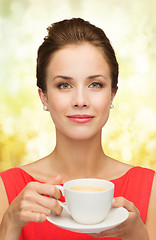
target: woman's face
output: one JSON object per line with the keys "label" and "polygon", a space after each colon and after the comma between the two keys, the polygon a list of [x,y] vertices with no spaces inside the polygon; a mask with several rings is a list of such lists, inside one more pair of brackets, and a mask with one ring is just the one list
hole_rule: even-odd
{"label": "woman's face", "polygon": [[87,139],[95,135],[100,133],[108,118],[110,109],[110,106],[114,96],[111,89],[111,83],[110,70],[108,65],[99,49],[88,43],[84,43],[79,45],[71,45],[55,52],[55,53],[52,57],[47,69],[47,77],[46,81],[47,85],[47,92],[43,93],[39,88],[39,94],[44,105],[46,105],[50,113],[56,128],[56,133],[77,140],[82,140]]}

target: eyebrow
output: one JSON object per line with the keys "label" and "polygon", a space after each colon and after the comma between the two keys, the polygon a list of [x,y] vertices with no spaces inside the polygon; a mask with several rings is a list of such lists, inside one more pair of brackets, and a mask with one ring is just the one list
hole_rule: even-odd
{"label": "eyebrow", "polygon": [[[53,79],[55,80],[57,78],[61,78],[67,80],[71,80],[74,78],[67,76],[62,75],[58,75]],[[104,76],[100,74],[96,74],[98,75],[92,75],[86,78],[91,79],[92,79],[100,77],[104,78],[106,80],[108,79]]]}
{"label": "eyebrow", "polygon": [[71,77],[62,75],[58,75],[53,79],[55,80],[57,78],[61,78],[67,80],[71,80],[73,78]]}
{"label": "eyebrow", "polygon": [[100,77],[104,78],[106,80],[108,79],[103,75],[98,74],[96,75],[92,75],[88,77],[88,79],[92,79]]}

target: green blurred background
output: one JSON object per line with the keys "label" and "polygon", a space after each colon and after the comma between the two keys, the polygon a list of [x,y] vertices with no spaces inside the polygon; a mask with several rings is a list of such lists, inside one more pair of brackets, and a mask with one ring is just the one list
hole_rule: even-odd
{"label": "green blurred background", "polygon": [[117,159],[131,164],[145,166],[156,170],[156,102],[155,98],[156,92],[156,73],[155,69],[156,59],[156,1],[150,0],[139,0],[135,1],[127,0],[0,0],[0,171],[36,160],[50,153],[55,145],[55,129],[48,112],[44,112],[38,96],[35,75],[37,50],[47,32],[46,29],[52,22],[59,21],[65,18],[77,17],[81,17],[102,28],[110,39],[115,50],[120,65],[119,86],[119,90],[114,103],[115,107],[111,112],[110,118],[103,131],[103,146],[106,153]]}

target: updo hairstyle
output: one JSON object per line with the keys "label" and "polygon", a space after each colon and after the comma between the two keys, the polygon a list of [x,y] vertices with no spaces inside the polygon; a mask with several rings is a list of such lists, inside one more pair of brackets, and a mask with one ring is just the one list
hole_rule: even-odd
{"label": "updo hairstyle", "polygon": [[118,63],[116,59],[115,53],[113,49],[109,40],[102,29],[99,28],[80,18],[73,18],[71,19],[62,21],[54,23],[47,28],[48,34],[44,39],[43,44],[38,48],[37,65],[37,70],[36,74],[37,78],[37,86],[42,89],[43,92],[46,92],[46,79],[47,67],[50,61],[52,55],[57,51],[69,45],[74,44],[80,44],[86,42],[91,44],[96,47],[98,47],[101,51],[110,68],[112,83],[112,91],[116,93],[118,81]]}

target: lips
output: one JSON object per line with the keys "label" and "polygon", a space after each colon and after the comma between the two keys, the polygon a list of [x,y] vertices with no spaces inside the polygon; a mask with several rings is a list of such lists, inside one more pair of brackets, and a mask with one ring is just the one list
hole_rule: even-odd
{"label": "lips", "polygon": [[70,120],[77,123],[86,123],[91,121],[94,117],[95,116],[89,115],[81,115],[77,114],[79,115],[71,115],[67,116],[69,120]]}

